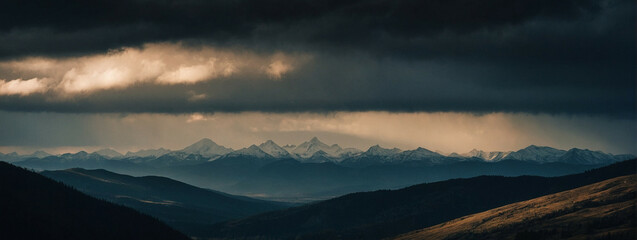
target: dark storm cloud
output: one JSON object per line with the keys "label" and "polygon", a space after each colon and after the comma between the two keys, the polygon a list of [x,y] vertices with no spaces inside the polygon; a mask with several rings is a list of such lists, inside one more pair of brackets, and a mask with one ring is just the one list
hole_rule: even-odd
{"label": "dark storm cloud", "polygon": [[271,1],[199,1],[195,0],[179,1],[123,1],[119,0],[75,1],[9,1],[0,2],[0,29],[2,33],[0,52],[1,56],[84,53],[94,51],[102,51],[124,45],[132,46],[151,41],[198,39],[220,44],[253,43],[276,45],[296,45],[303,46],[383,48],[383,52],[406,51],[420,48],[419,38],[426,38],[443,31],[458,33],[469,33],[485,29],[495,29],[518,25],[537,18],[565,21],[586,17],[595,17],[608,2],[604,1],[573,0],[569,1],[533,0],[512,1],[506,0],[477,1],[471,0],[431,1],[306,1],[281,0]]}
{"label": "dark storm cloud", "polygon": [[[205,46],[234,50],[240,49],[267,56],[278,51],[311,55],[313,60],[296,68],[277,81],[253,75],[237,75],[191,85],[157,85],[145,83],[122,89],[110,89],[52,101],[50,91],[42,94],[0,96],[0,109],[18,111],[99,112],[163,112],[167,113],[233,111],[355,111],[359,110],[505,112],[597,114],[613,116],[635,117],[635,4],[628,0],[604,1],[520,1],[498,0],[485,1],[451,0],[447,1],[63,1],[1,1],[0,6],[0,59],[9,60],[27,56],[45,56],[56,58],[104,53],[110,49],[129,46],[138,47],[150,42],[180,42],[192,47]],[[191,101],[192,94],[206,94],[202,100]]]}

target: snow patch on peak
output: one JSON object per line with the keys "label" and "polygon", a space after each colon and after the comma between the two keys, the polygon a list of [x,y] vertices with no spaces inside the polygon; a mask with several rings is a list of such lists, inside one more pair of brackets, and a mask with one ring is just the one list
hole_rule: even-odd
{"label": "snow patch on peak", "polygon": [[217,144],[209,138],[203,138],[197,142],[179,151],[189,154],[198,154],[206,157],[210,157],[222,155],[232,152],[232,149]]}
{"label": "snow patch on peak", "polygon": [[160,148],[156,149],[144,149],[134,152],[130,152],[130,151],[125,154],[126,157],[157,157],[170,153],[171,151],[167,149],[163,148]]}
{"label": "snow patch on peak", "polygon": [[378,145],[373,145],[375,146],[371,146],[367,151],[363,153],[364,155],[373,156],[389,156],[397,154],[401,152],[401,150],[397,148],[390,149],[386,148],[383,148]]}
{"label": "snow patch on peak", "polygon": [[559,157],[566,153],[566,151],[544,146],[531,145],[515,152],[511,152],[505,159],[519,160],[524,161],[534,161],[542,163],[550,162],[554,162],[558,161]]}
{"label": "snow patch on peak", "polygon": [[264,152],[274,157],[279,158],[285,158],[290,157],[290,153],[285,149],[276,144],[275,142],[271,140],[267,140],[267,141],[259,145],[259,148]]}
{"label": "snow patch on peak", "polygon": [[507,156],[512,152],[506,152],[497,151],[487,152],[481,150],[473,149],[469,152],[464,154],[458,155],[459,156],[471,158],[478,158],[482,159],[486,161],[497,161],[501,160]]}
{"label": "snow patch on peak", "polygon": [[282,147],[290,153],[292,157],[296,158],[302,161],[302,159],[308,159],[313,157],[316,152],[323,151],[330,159],[334,159],[336,161],[340,160],[344,158],[356,155],[362,152],[361,150],[354,148],[343,148],[337,144],[328,145],[320,141],[317,137],[313,137],[312,139],[297,146],[292,145],[290,146]]}

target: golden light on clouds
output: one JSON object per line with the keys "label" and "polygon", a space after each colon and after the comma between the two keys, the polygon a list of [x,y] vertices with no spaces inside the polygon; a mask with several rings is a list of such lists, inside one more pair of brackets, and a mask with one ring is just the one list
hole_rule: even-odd
{"label": "golden light on clouds", "polygon": [[205,121],[209,119],[204,115],[199,113],[194,113],[196,114],[191,114],[186,121],[188,123],[199,121]]}
{"label": "golden light on clouds", "polygon": [[17,79],[9,81],[0,80],[0,95],[20,95],[22,96],[45,91],[46,87],[44,83],[44,79],[33,78],[28,80]]}
{"label": "golden light on clouds", "polygon": [[267,68],[266,71],[271,78],[276,79],[281,79],[281,76],[285,73],[291,70],[292,70],[292,66],[283,62],[279,60],[276,60],[270,64]]}
{"label": "golden light on clouds", "polygon": [[[179,44],[164,44],[147,44],[140,48],[124,48],[103,54],[59,59],[36,57],[0,62],[0,95],[27,95],[49,91],[62,95],[70,95],[110,89],[122,89],[137,84],[147,83],[163,85],[190,84],[230,77],[236,74],[243,74],[262,75],[262,78],[280,79],[282,75],[293,70],[292,62],[298,64],[303,61],[292,61],[296,58],[307,58],[278,52],[272,56],[256,54],[252,52],[227,49],[219,49],[211,47],[189,48]],[[8,80],[9,76],[14,76],[14,80]]]}

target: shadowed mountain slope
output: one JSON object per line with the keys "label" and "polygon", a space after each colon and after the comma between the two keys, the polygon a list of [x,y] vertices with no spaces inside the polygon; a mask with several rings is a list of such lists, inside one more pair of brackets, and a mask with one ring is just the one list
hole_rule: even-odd
{"label": "shadowed mountain slope", "polygon": [[134,177],[115,173],[103,170],[69,169],[58,171],[47,171],[40,173],[43,175],[71,186],[89,195],[127,206],[158,218],[179,230],[191,235],[197,233],[200,227],[217,222],[244,217],[268,211],[281,209],[287,207],[287,204],[260,200],[226,194],[196,187],[164,177],[149,176],[143,177]]}
{"label": "shadowed mountain slope", "polygon": [[0,199],[0,231],[3,239],[164,239],[189,239],[160,221],[129,208],[117,205],[88,196],[71,188],[33,172],[0,161],[0,188],[2,192]]}
{"label": "shadowed mountain slope", "polygon": [[209,232],[209,236],[228,239],[245,238],[288,239],[379,239],[407,232],[441,223],[455,218],[509,204],[571,189],[620,176],[634,174],[636,169],[635,160],[630,160],[578,174],[550,178],[533,176],[507,177],[485,176],[466,179],[455,179],[446,181],[417,185],[393,191],[386,190],[351,194],[317,203],[263,214],[236,221],[232,221],[214,225]]}

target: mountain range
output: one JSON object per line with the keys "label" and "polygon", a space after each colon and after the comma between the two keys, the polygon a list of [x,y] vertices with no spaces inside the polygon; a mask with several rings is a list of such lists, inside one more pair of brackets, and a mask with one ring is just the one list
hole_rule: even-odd
{"label": "mountain range", "polygon": [[[258,157],[263,157],[263,153],[275,158],[291,158],[303,162],[336,162],[349,161],[350,163],[359,162],[370,156],[384,158],[384,160],[366,164],[390,163],[425,160],[433,164],[447,163],[450,159],[463,160],[471,159],[492,162],[511,160],[528,161],[542,163],[560,162],[565,163],[592,164],[606,164],[635,157],[628,154],[616,155],[585,149],[573,148],[567,151],[544,146],[531,145],[520,150],[503,152],[499,151],[490,152],[474,149],[470,152],[461,154],[455,153],[444,155],[421,147],[411,150],[403,150],[396,148],[389,149],[375,145],[364,151],[354,148],[343,148],[337,144],[329,145],[324,143],[314,136],[313,138],[298,145],[290,145],[280,146],[271,140],[242,149],[236,150],[222,146],[207,138],[202,139],[180,150],[172,151],[164,148],[154,149],[145,149],[134,152],[129,152],[122,154],[110,148],[101,149],[92,153],[111,159],[146,158],[150,157],[159,158],[165,155],[185,159],[192,155],[197,155],[208,161],[230,154],[254,155]],[[0,160],[6,161],[33,158],[42,158],[53,155],[42,151],[37,151],[32,154],[22,155],[15,153],[4,154],[0,153]]]}
{"label": "mountain range", "polygon": [[24,156],[9,154],[14,164],[36,170],[62,170],[71,168],[102,169],[134,176],[155,175],[168,177],[195,186],[219,190],[228,193],[282,201],[308,201],[325,199],[353,192],[381,189],[395,189],[415,184],[456,178],[486,175],[518,176],[522,175],[555,176],[576,173],[634,157],[630,155],[614,155],[601,152],[574,148],[567,151],[548,147],[532,146],[509,153],[471,151],[474,153],[461,155],[457,154],[444,155],[421,147],[411,150],[389,149],[375,145],[364,151],[325,144],[316,137],[300,144],[281,146],[270,140],[263,143],[236,150],[222,146],[209,139],[203,139],[181,150],[171,151],[164,149],[145,150],[121,155],[109,149],[88,153],[83,151],[58,155]]}

